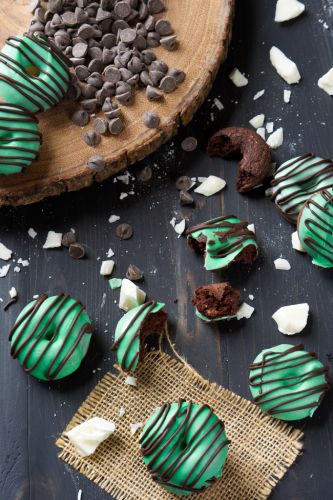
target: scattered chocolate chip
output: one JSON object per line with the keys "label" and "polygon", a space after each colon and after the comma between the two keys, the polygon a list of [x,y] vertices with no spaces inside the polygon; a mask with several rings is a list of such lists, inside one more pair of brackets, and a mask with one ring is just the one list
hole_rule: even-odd
{"label": "scattered chocolate chip", "polygon": [[129,280],[134,281],[140,281],[143,279],[144,275],[142,271],[136,266],[134,264],[130,264],[126,272],[126,276]]}
{"label": "scattered chocolate chip", "polygon": [[183,206],[189,206],[194,204],[194,200],[192,196],[186,191],[180,191],[179,197],[180,201],[180,204]]}
{"label": "scattered chocolate chip", "polygon": [[96,147],[101,141],[101,136],[93,130],[90,130],[84,134],[83,139],[89,147]]}
{"label": "scattered chocolate chip", "polygon": [[112,17],[112,13],[101,8],[98,8],[96,15],[96,22],[100,23],[99,22],[103,21]]}
{"label": "scattered chocolate chip", "polygon": [[165,74],[168,72],[168,66],[164,61],[157,59],[153,61],[150,66],[150,70],[155,70]]}
{"label": "scattered chocolate chip", "polygon": [[84,256],[85,258],[85,248],[79,243],[74,243],[69,246],[69,254],[72,258],[77,259],[82,259]]}
{"label": "scattered chocolate chip", "polygon": [[121,31],[120,32],[120,40],[125,43],[130,44],[131,44],[135,41],[137,34],[136,30],[131,28],[127,28]]}
{"label": "scattered chocolate chip", "polygon": [[119,68],[118,68],[114,66],[110,65],[106,67],[104,71],[104,75],[106,80],[107,81],[115,84],[121,80],[122,76],[122,74]]}
{"label": "scattered chocolate chip", "polygon": [[152,170],[150,166],[146,166],[144,167],[138,171],[137,176],[136,176],[138,181],[141,182],[146,183],[150,181],[152,177]]}
{"label": "scattered chocolate chip", "polygon": [[165,6],[163,2],[160,0],[148,0],[147,4],[148,10],[150,14],[157,14],[165,10]]}
{"label": "scattered chocolate chip", "polygon": [[98,89],[102,87],[104,83],[102,76],[98,73],[95,72],[90,75],[87,80],[87,83],[93,86]]}
{"label": "scattered chocolate chip", "polygon": [[10,306],[17,302],[18,298],[17,296],[16,296],[12,298],[3,306],[3,310],[6,311],[8,310]]}
{"label": "scattered chocolate chip", "polygon": [[159,34],[153,31],[147,34],[147,46],[150,47],[158,47],[160,44],[161,38]]}
{"label": "scattered chocolate chip", "polygon": [[99,134],[103,135],[107,133],[109,128],[109,123],[107,119],[103,118],[96,118],[93,125],[94,130]]}
{"label": "scattered chocolate chip", "polygon": [[159,100],[163,98],[163,94],[156,88],[150,85],[148,85],[146,89],[146,96],[149,101],[154,101]]}
{"label": "scattered chocolate chip", "polygon": [[119,239],[123,240],[127,240],[131,238],[133,235],[133,231],[132,227],[128,224],[127,223],[123,223],[123,224],[118,225],[116,229],[116,235]]}
{"label": "scattered chocolate chip", "polygon": [[85,57],[88,51],[88,45],[84,43],[79,43],[75,45],[74,44],[72,51],[73,56],[78,58]]}
{"label": "scattered chocolate chip", "polygon": [[70,85],[68,91],[67,90],[67,95],[68,99],[75,101],[79,99],[81,95],[81,90],[78,84],[73,84],[75,85]]}
{"label": "scattered chocolate chip", "polygon": [[71,244],[76,243],[76,237],[74,232],[70,231],[64,234],[62,238],[62,245],[68,248],[69,248]]}
{"label": "scattered chocolate chip", "polygon": [[144,114],[143,121],[147,128],[153,129],[158,128],[158,127],[160,124],[160,118],[157,113],[153,112],[147,112]]}
{"label": "scattered chocolate chip", "polygon": [[80,127],[84,127],[85,126],[89,123],[90,119],[90,117],[87,111],[83,110],[77,110],[72,114],[71,119],[74,123]]}
{"label": "scattered chocolate chip", "polygon": [[171,24],[168,20],[163,19],[159,19],[156,23],[155,26],[155,30],[159,35],[164,36],[171,35],[173,34],[173,30]]}
{"label": "scattered chocolate chip", "polygon": [[194,151],[197,147],[198,143],[197,139],[194,137],[186,137],[181,143],[181,148],[186,152],[190,152]]}
{"label": "scattered chocolate chip", "polygon": [[131,13],[131,8],[130,4],[125,1],[121,1],[117,3],[114,8],[114,12],[118,18],[123,19],[124,19],[130,15]]}
{"label": "scattered chocolate chip", "polygon": [[124,105],[127,106],[131,104],[133,100],[133,96],[131,91],[123,94],[117,95],[116,97],[119,102]]}
{"label": "scattered chocolate chip", "polygon": [[61,17],[65,25],[65,26],[70,27],[76,26],[77,24],[77,18],[74,12],[68,11],[67,11],[63,13]]}
{"label": "scattered chocolate chip", "polygon": [[192,186],[192,182],[189,176],[180,176],[176,181],[176,188],[181,191],[187,191]]}
{"label": "scattered chocolate chip", "polygon": [[170,69],[169,68],[168,75],[172,76],[176,79],[177,85],[178,85],[184,81],[186,76],[184,71],[174,68]]}
{"label": "scattered chocolate chip", "polygon": [[85,81],[90,76],[90,72],[87,67],[83,65],[80,65],[75,68],[75,73],[77,77],[80,81]]}
{"label": "scattered chocolate chip", "polygon": [[80,103],[83,109],[87,111],[90,114],[92,114],[96,112],[97,108],[97,99],[95,98],[91,99],[86,99],[81,101]]}
{"label": "scattered chocolate chip", "polygon": [[178,42],[176,36],[177,35],[169,35],[171,36],[161,37],[160,42],[161,45],[165,48],[170,51],[173,51],[177,49],[178,47]]}
{"label": "scattered chocolate chip", "polygon": [[151,70],[150,72],[149,70],[149,76],[153,85],[156,86],[158,86],[163,77],[165,76],[163,72],[155,70]]}
{"label": "scattered chocolate chip", "polygon": [[170,93],[174,91],[177,87],[177,84],[175,78],[169,75],[168,75],[163,78],[162,79],[160,82],[159,88],[165,92],[166,93]]}
{"label": "scattered chocolate chip", "polygon": [[101,45],[106,48],[109,49],[110,49],[116,45],[116,35],[112,33],[108,33],[104,34],[101,40]]}
{"label": "scattered chocolate chip", "polygon": [[103,63],[101,59],[92,59],[88,65],[88,68],[91,73],[95,72],[102,73],[104,67]]}
{"label": "scattered chocolate chip", "polygon": [[109,131],[112,135],[118,135],[122,132],[124,128],[124,124],[121,118],[117,117],[110,120],[108,127]]}
{"label": "scattered chocolate chip", "polygon": [[48,8],[51,13],[58,13],[62,11],[63,5],[63,0],[49,0],[48,3]]}
{"label": "scattered chocolate chip", "polygon": [[78,30],[78,36],[84,39],[88,39],[93,38],[93,37],[95,33],[95,28],[89,24],[82,24]]}
{"label": "scattered chocolate chip", "polygon": [[87,162],[87,164],[88,168],[92,170],[97,172],[101,171],[105,168],[106,164],[106,160],[101,156],[96,155],[91,157],[90,157]]}

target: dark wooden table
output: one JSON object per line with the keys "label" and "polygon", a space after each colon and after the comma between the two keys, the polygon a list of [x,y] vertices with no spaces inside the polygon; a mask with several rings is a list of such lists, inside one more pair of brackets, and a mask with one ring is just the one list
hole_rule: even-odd
{"label": "dark wooden table", "polygon": [[[209,158],[205,152],[206,141],[212,132],[226,124],[247,125],[249,119],[261,112],[271,121],[284,127],[285,139],[283,146],[273,154],[278,162],[311,150],[328,157],[333,155],[332,136],[333,115],[331,98],[317,87],[317,79],[332,66],[332,0],[307,1],[307,13],[287,26],[274,23],[274,1],[244,0],[238,2],[232,44],[228,61],[221,69],[210,97],[188,128],[179,132],[179,136],[143,163],[154,168],[154,178],[149,186],[134,185],[135,194],[119,202],[119,193],[128,189],[112,180],[78,193],[71,193],[30,207],[0,210],[0,240],[15,252],[14,258],[30,258],[31,266],[14,275],[12,267],[7,278],[0,279],[0,297],[7,300],[9,287],[16,286],[20,300],[6,312],[1,312],[0,361],[0,500],[75,500],[79,489],[83,491],[83,500],[108,499],[108,495],[58,459],[54,442],[83,400],[104,374],[113,367],[113,355],[109,352],[114,328],[121,314],[114,302],[118,297],[99,274],[98,256],[103,258],[110,246],[115,251],[116,269],[114,275],[121,277],[131,262],[145,270],[145,289],[151,297],[166,301],[177,348],[201,374],[249,399],[248,365],[260,350],[285,342],[304,342],[307,349],[317,351],[321,359],[329,364],[328,354],[333,351],[332,316],[332,271],[319,270],[311,265],[310,259],[291,248],[290,236],[294,229],[280,215],[261,190],[247,196],[238,195],[235,188],[236,163]],[[7,332],[24,304],[35,294],[61,292],[70,294],[84,302],[95,324],[96,335],[86,360],[76,375],[55,384],[42,383],[27,375],[9,355]],[[235,214],[255,224],[261,251],[260,261],[250,270],[236,268],[216,276],[203,271],[201,260],[188,249],[184,238],[179,239],[169,223],[173,216],[187,216],[193,224],[218,215],[222,212]],[[333,397],[331,391],[311,421],[299,424],[306,434],[304,452],[273,493],[273,499],[327,500],[333,498]],[[245,301],[253,293],[256,312],[251,319],[218,326],[207,326],[195,321],[190,301],[194,287],[223,278],[229,280],[242,291]],[[229,185],[223,195],[210,198],[198,197],[195,211],[180,208],[174,182],[179,175],[204,176],[211,173],[225,177]],[[302,335],[287,339],[278,332],[271,315],[280,306],[305,301],[310,303],[311,321]],[[277,45],[298,63],[302,77],[301,84],[292,87],[291,104],[283,104],[283,89],[288,88],[270,66],[268,53],[271,45]],[[42,248],[48,229],[64,232],[74,227],[80,241],[87,245],[87,258],[82,261],[73,261],[64,250],[46,251]],[[132,240],[121,243],[115,236],[115,227],[107,222],[112,213],[120,215],[122,220],[134,225],[135,234]],[[249,85],[241,90],[234,87],[226,76],[235,65],[249,75]],[[199,147],[195,153],[184,153],[180,147],[181,140],[189,134],[198,137]],[[275,271],[272,260],[282,255],[291,262],[291,272]],[[224,105],[224,111],[218,111],[211,101],[218,96]],[[34,241],[26,234],[30,226],[36,229],[38,236]],[[260,89],[266,89],[265,95],[256,102],[252,96]],[[101,306],[104,292],[106,296],[105,306]],[[322,25],[327,22],[329,31]]]}

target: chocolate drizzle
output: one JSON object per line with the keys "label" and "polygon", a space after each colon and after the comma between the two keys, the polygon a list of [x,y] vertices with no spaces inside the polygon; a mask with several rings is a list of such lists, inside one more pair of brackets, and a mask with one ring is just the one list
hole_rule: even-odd
{"label": "chocolate drizzle", "polygon": [[[181,399],[172,417],[172,405],[166,402],[157,412],[152,422],[144,431],[140,438],[142,456],[149,459],[146,464],[153,477],[160,485],[182,491],[191,492],[202,490],[216,480],[216,476],[205,479],[205,485],[200,487],[196,486],[211,464],[217,459],[217,466],[222,470],[223,465],[219,456],[222,450],[231,442],[225,438],[224,432],[225,428],[223,422],[219,420],[208,405],[194,405]],[[175,475],[187,460],[190,467],[185,477],[181,482],[176,480]],[[206,410],[207,414],[190,439],[187,439],[189,431],[196,421]],[[164,459],[157,465],[156,463],[163,452],[167,452]]]}
{"label": "chocolate drizzle", "polygon": [[[313,361],[318,359],[314,352],[306,352],[303,345],[300,344],[289,348],[282,352],[272,350],[265,353],[261,361],[250,366],[250,370],[260,370],[257,374],[250,375],[250,386],[259,388],[259,394],[254,399],[254,404],[259,405],[267,404],[270,406],[264,410],[270,415],[274,415],[286,412],[292,412],[310,408],[318,407],[321,401],[321,397],[320,400],[298,405],[303,399],[316,394],[323,394],[329,387],[327,380],[327,376],[328,368],[324,367],[313,369],[307,369],[307,365]],[[304,389],[297,390],[297,386],[301,385],[306,381],[323,375],[325,382],[315,386]],[[296,370],[295,375],[288,376],[281,372],[285,370],[292,370],[303,365],[303,375]],[[281,384],[274,388],[266,390],[263,389],[265,385],[282,382]],[[300,356],[291,357],[287,355],[300,351]],[[276,392],[287,388],[283,394],[275,395]],[[297,403],[291,408],[283,408],[292,403]],[[288,397],[291,391],[289,389],[295,387],[290,398]]]}
{"label": "chocolate drizzle", "polygon": [[[11,342],[11,349],[10,353],[13,358],[17,358],[24,348],[28,347],[26,354],[21,363],[23,368],[27,372],[31,372],[37,368],[39,364],[45,360],[45,357],[49,350],[60,338],[60,330],[66,320],[73,310],[77,310],[69,327],[66,332],[61,338],[61,344],[44,373],[45,378],[51,380],[55,379],[64,367],[77,347],[80,343],[85,334],[92,334],[92,329],[91,324],[87,322],[78,330],[78,321],[81,315],[84,310],[84,306],[78,301],[71,302],[69,306],[66,305],[70,297],[63,294],[59,294],[50,302],[41,315],[40,308],[49,297],[46,295],[42,295],[31,305],[20,319],[13,327],[9,335],[9,339]],[[41,345],[40,341],[48,341],[46,345],[33,364],[29,363],[30,358],[34,351]],[[49,327],[59,313],[62,315],[58,318],[56,328],[49,339]],[[73,343],[67,344],[70,337],[72,338]],[[53,367],[57,364],[56,368]]]}
{"label": "chocolate drizzle", "polygon": [[[333,187],[333,162],[329,159],[322,159],[311,153],[307,153],[300,157],[295,158],[279,167],[271,184],[273,188],[272,200],[277,204],[286,218],[292,223],[296,223],[299,212],[304,202],[312,195],[318,191],[325,188]],[[285,190],[293,189],[291,193],[285,195]],[[316,171],[312,172],[313,168]]]}

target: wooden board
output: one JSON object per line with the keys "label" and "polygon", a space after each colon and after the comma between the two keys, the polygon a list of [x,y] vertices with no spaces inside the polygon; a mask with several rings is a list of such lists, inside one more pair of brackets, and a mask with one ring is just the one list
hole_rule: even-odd
{"label": "wooden board", "polygon": [[[143,91],[136,93],[134,105],[123,109],[126,126],[125,131],[118,137],[103,137],[102,142],[97,148],[90,148],[82,140],[83,130],[73,124],[69,118],[75,107],[73,103],[66,101],[46,113],[39,115],[40,125],[43,135],[43,143],[39,159],[24,173],[0,178],[0,205],[17,205],[33,203],[46,197],[87,187],[95,180],[99,182],[145,157],[174,135],[181,124],[186,125],[191,119],[210,91],[214,78],[222,60],[226,55],[231,33],[231,28],[234,0],[164,0],[168,10],[162,15],[171,21],[180,43],[179,49],[174,52],[168,52],[160,47],[154,51],[172,67],[183,69],[187,75],[185,82],[172,94],[168,95],[162,103],[148,103]],[[27,6],[29,0],[0,0],[0,43],[3,44],[7,36],[24,32],[27,28],[30,16]],[[102,154],[108,161],[107,167],[100,174],[92,173],[86,166],[87,159],[94,154]],[[161,116],[161,125],[159,130],[149,130],[142,123],[143,113],[148,110],[155,110]]]}

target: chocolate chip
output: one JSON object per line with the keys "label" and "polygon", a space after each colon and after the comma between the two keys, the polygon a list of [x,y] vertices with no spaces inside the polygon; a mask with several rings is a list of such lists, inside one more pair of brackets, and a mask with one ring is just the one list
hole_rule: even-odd
{"label": "chocolate chip", "polygon": [[131,44],[135,41],[137,34],[135,29],[130,28],[126,28],[126,29],[120,31],[120,40],[125,43],[130,44]]}
{"label": "chocolate chip", "polygon": [[121,1],[117,3],[114,8],[114,12],[118,18],[123,19],[124,19],[130,15],[131,13],[131,8],[129,4],[125,1]]}
{"label": "chocolate chip", "polygon": [[78,58],[85,57],[87,53],[88,49],[88,45],[84,43],[79,43],[73,46],[73,56]]}
{"label": "chocolate chip", "polygon": [[160,117],[154,112],[147,112],[144,114],[143,121],[147,128],[154,129],[158,127],[160,123]]}
{"label": "chocolate chip", "polygon": [[178,178],[176,182],[176,188],[181,191],[186,191],[192,186],[192,182],[189,176],[182,176]]}
{"label": "chocolate chip", "polygon": [[173,30],[171,24],[168,20],[163,19],[159,19],[156,23],[155,26],[155,30],[159,35],[163,36],[167,36],[173,34]]}
{"label": "chocolate chip", "polygon": [[101,141],[101,136],[93,130],[90,130],[84,134],[83,139],[89,147],[96,147]]}
{"label": "chocolate chip", "polygon": [[28,10],[29,8],[29,12],[34,13],[36,9],[40,7],[40,0],[30,0]]}
{"label": "chocolate chip", "polygon": [[160,85],[159,84],[160,82],[165,75],[161,72],[156,70],[151,70],[153,71],[149,71],[149,76],[154,86]]}
{"label": "chocolate chip", "polygon": [[133,235],[133,231],[132,227],[128,224],[127,223],[123,223],[123,224],[118,225],[116,229],[116,235],[119,239],[123,240],[127,240],[131,238]]}
{"label": "chocolate chip", "polygon": [[77,19],[75,13],[70,11],[66,11],[68,12],[64,12],[61,17],[65,25],[65,26],[69,27],[76,26],[77,24]]}
{"label": "chocolate chip", "polygon": [[178,42],[176,36],[177,35],[169,35],[171,36],[162,37],[160,40],[160,44],[166,49],[170,51],[173,51],[177,49],[178,47]]}
{"label": "chocolate chip", "polygon": [[103,51],[100,47],[92,45],[88,50],[89,57],[93,60],[97,60],[101,61],[102,59]]}
{"label": "chocolate chip", "polygon": [[75,101],[79,99],[81,95],[81,90],[79,86],[80,85],[74,84],[72,85],[70,85],[68,90],[67,92],[67,96],[70,100]]}
{"label": "chocolate chip", "polygon": [[112,33],[116,35],[117,35],[118,31],[121,30],[125,29],[129,27],[128,23],[122,19],[118,19],[113,23],[112,28]]}
{"label": "chocolate chip", "polygon": [[174,77],[178,85],[184,81],[186,76],[184,71],[174,68],[170,69],[169,68],[168,75],[169,75]]}
{"label": "chocolate chip", "polygon": [[83,109],[89,113],[90,114],[92,114],[96,112],[97,106],[97,99],[95,98],[91,98],[93,99],[86,99],[81,101],[80,103]]}
{"label": "chocolate chip", "polygon": [[119,69],[114,66],[110,65],[106,67],[104,71],[104,74],[106,81],[113,83],[116,83],[120,81],[122,77],[122,75]]}
{"label": "chocolate chip", "polygon": [[91,157],[90,157],[87,162],[87,164],[88,168],[94,171],[99,172],[103,170],[105,168],[106,164],[106,160],[101,156],[96,155]]}
{"label": "chocolate chip", "polygon": [[85,23],[86,24],[81,25],[79,29],[78,30],[78,36],[84,39],[88,39],[93,38],[93,37],[95,33],[95,29],[94,27],[90,25]]}
{"label": "chocolate chip", "polygon": [[103,49],[102,60],[103,64],[105,65],[113,63],[116,55],[116,47],[114,47],[110,49],[105,48]]}
{"label": "chocolate chip", "polygon": [[108,11],[101,9],[103,8],[98,8],[96,15],[96,22],[98,22],[98,23],[112,17],[112,13]]}
{"label": "chocolate chip", "polygon": [[48,8],[51,13],[58,13],[62,11],[63,5],[63,1],[61,0],[48,0]]}
{"label": "chocolate chip", "polygon": [[152,177],[153,172],[150,166],[146,166],[141,169],[138,172],[136,176],[137,180],[140,182],[146,183],[150,181]]}
{"label": "chocolate chip", "polygon": [[80,127],[84,127],[85,126],[89,123],[90,119],[90,117],[87,111],[83,110],[77,110],[72,114],[71,119],[74,123]]}
{"label": "chocolate chip", "polygon": [[[75,68],[75,73],[77,77],[80,81],[85,81],[90,76],[90,72],[87,67],[83,65],[80,65]],[[74,45],[73,50],[75,47]]]}
{"label": "chocolate chip", "polygon": [[121,79],[126,82],[127,81],[132,78],[133,74],[133,73],[126,68],[120,68],[119,71],[120,71]]}
{"label": "chocolate chip", "polygon": [[69,250],[69,254],[72,258],[77,259],[82,259],[85,255],[85,249],[81,244],[77,243],[74,243],[70,245]]}
{"label": "chocolate chip", "polygon": [[118,95],[116,95],[117,100],[122,104],[126,106],[128,106],[132,103],[133,99],[133,97],[132,92],[126,92],[126,93]]}
{"label": "chocolate chip", "polygon": [[111,33],[104,34],[101,40],[101,45],[104,47],[109,49],[115,46],[116,44],[116,37],[115,35]]}
{"label": "chocolate chip", "polygon": [[99,73],[95,72],[96,73],[92,73],[87,80],[87,83],[93,86],[98,89],[102,87],[104,83],[102,76]]}
{"label": "chocolate chip", "polygon": [[109,124],[108,120],[103,118],[96,118],[93,125],[94,130],[99,134],[103,135],[107,133],[108,132]]}
{"label": "chocolate chip", "polygon": [[150,71],[155,70],[165,74],[168,72],[168,66],[164,61],[157,59],[151,63],[149,70],[150,68]]}
{"label": "chocolate chip", "polygon": [[113,110],[117,108],[118,106],[114,103],[112,101],[110,97],[107,97],[104,102],[102,107],[102,111],[104,112],[108,112]]}
{"label": "chocolate chip", "polygon": [[104,68],[103,62],[99,59],[92,59],[89,64],[88,67],[89,71],[93,73],[94,72],[102,73],[102,72]]}
{"label": "chocolate chip", "polygon": [[81,89],[82,96],[87,99],[90,99],[95,97],[96,91],[97,89],[93,86],[89,84],[82,82],[80,82],[79,85]]}
{"label": "chocolate chip", "polygon": [[70,58],[70,60],[73,66],[75,67],[81,65],[83,65],[85,62],[85,58],[72,58],[74,57]]}
{"label": "chocolate chip", "polygon": [[155,59],[156,61],[156,56],[152,51],[148,50],[145,50],[141,52],[142,61],[147,65],[149,66]]}
{"label": "chocolate chip", "polygon": [[45,22],[45,14],[43,9],[39,7],[38,7],[35,12],[34,14],[34,18],[39,22],[44,24]]}
{"label": "chocolate chip", "polygon": [[141,72],[143,68],[143,65],[141,61],[138,57],[134,56],[128,63],[127,67],[129,71],[130,71],[135,74],[137,74]]}
{"label": "chocolate chip", "polygon": [[95,97],[99,106],[103,106],[104,103],[106,98],[111,96],[108,95],[109,93],[104,87],[96,92]]}
{"label": "chocolate chip", "polygon": [[151,15],[149,15],[145,21],[145,27],[147,31],[154,31],[155,29],[155,18]]}
{"label": "chocolate chip", "polygon": [[193,198],[188,192],[184,191],[180,191],[179,197],[181,206],[189,206],[194,204],[194,200]]}
{"label": "chocolate chip", "polygon": [[166,93],[170,93],[174,91],[177,87],[177,84],[175,78],[171,76],[168,75],[161,79],[159,87],[162,90]]}
{"label": "chocolate chip", "polygon": [[147,46],[152,47],[157,47],[161,44],[160,43],[161,38],[159,34],[153,31],[147,34]]}
{"label": "chocolate chip", "polygon": [[76,243],[76,237],[74,232],[70,231],[66,233],[65,233],[62,238],[62,245],[68,248],[69,248],[71,244]]}
{"label": "chocolate chip", "polygon": [[[115,84],[106,81],[103,85],[103,90],[106,96],[106,98],[115,96],[116,91],[115,90]],[[104,101],[105,103],[105,100]]]}
{"label": "chocolate chip", "polygon": [[122,132],[124,128],[124,124],[122,120],[118,117],[113,119],[109,122],[109,123],[108,127],[109,131],[112,135],[118,135]]}
{"label": "chocolate chip", "polygon": [[155,101],[159,100],[163,98],[163,94],[157,89],[156,88],[149,85],[148,84],[146,91],[146,96],[149,101]]}
{"label": "chocolate chip", "polygon": [[75,10],[75,16],[78,23],[79,24],[85,23],[88,20],[89,16],[87,12],[82,9],[84,8],[76,7]]}
{"label": "chocolate chip", "polygon": [[157,14],[165,10],[165,6],[163,2],[160,0],[148,0],[147,7],[148,5],[148,11],[152,14]]}
{"label": "chocolate chip", "polygon": [[142,271],[136,266],[134,264],[130,264],[126,272],[126,276],[129,280],[134,281],[140,281],[143,279],[144,275]]}
{"label": "chocolate chip", "polygon": [[181,148],[186,152],[190,152],[194,151],[197,147],[198,143],[197,139],[194,137],[188,137],[184,139],[181,144]]}
{"label": "chocolate chip", "polygon": [[147,46],[146,38],[145,37],[141,35],[137,35],[137,36],[134,42],[133,43],[133,47],[134,47],[140,51],[144,50]]}
{"label": "chocolate chip", "polygon": [[145,3],[141,3],[140,7],[139,8],[139,18],[142,22],[143,21],[148,17],[149,13],[147,5]]}

